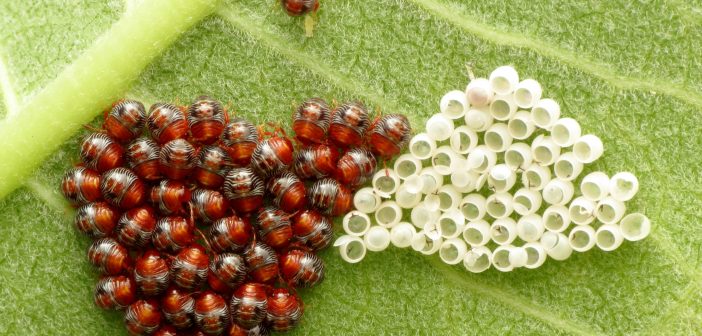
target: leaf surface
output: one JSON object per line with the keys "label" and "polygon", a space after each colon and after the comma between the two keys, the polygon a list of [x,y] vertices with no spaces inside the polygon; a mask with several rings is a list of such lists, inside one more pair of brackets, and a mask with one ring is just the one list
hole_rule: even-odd
{"label": "leaf surface", "polygon": [[[473,61],[478,74],[485,75],[498,65],[513,64],[524,78],[536,78],[544,87],[544,94],[560,102],[565,115],[578,119],[586,132],[599,135],[607,148],[604,157],[587,170],[632,171],[640,178],[641,190],[628,208],[646,213],[655,225],[651,237],[639,243],[626,243],[614,252],[593,251],[575,255],[565,262],[548,261],[541,269],[502,274],[493,270],[477,275],[406,250],[393,249],[369,256],[359,265],[344,264],[333,249],[321,254],[327,264],[327,279],[319,287],[301,292],[306,304],[305,320],[293,334],[542,334],[701,334],[702,278],[701,267],[702,169],[699,153],[702,148],[702,60],[701,7],[675,0],[629,4],[595,1],[513,1],[503,4],[475,1],[439,0],[392,0],[372,1],[326,0],[322,4],[314,39],[304,39],[301,19],[289,18],[270,1],[225,1],[215,14],[188,31],[144,70],[126,95],[152,103],[159,100],[188,100],[204,92],[231,104],[238,114],[257,121],[289,121],[292,103],[314,95],[341,101],[358,98],[385,111],[406,113],[416,129],[438,109],[438,101],[444,92],[465,87],[464,63]],[[0,201],[0,310],[0,334],[125,334],[120,313],[99,311],[92,303],[92,288],[98,274],[84,262],[88,240],[74,232],[70,211],[57,189],[62,173],[76,161],[80,132],[59,147],[19,189]],[[0,4],[0,65],[9,79],[2,82],[3,103],[10,91],[21,104],[30,104],[40,89],[50,85],[63,69],[81,57],[100,35],[125,14],[124,1],[98,2],[30,0]],[[9,114],[13,104],[2,104],[0,113]]]}

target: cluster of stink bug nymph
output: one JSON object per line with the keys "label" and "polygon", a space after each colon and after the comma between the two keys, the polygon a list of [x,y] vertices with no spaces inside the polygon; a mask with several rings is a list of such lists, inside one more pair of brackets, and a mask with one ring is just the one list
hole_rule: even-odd
{"label": "cluster of stink bug nymph", "polygon": [[188,107],[164,103],[153,104],[147,113],[142,103],[131,100],[118,101],[106,115],[102,128],[86,136],[81,145],[81,163],[67,172],[62,181],[62,193],[78,209],[75,219],[77,229],[94,240],[88,251],[88,259],[102,274],[95,288],[95,302],[100,308],[125,310],[124,320],[129,333],[135,335],[260,335],[291,330],[300,322],[305,307],[295,288],[315,286],[324,279],[324,263],[315,253],[329,246],[333,233],[332,217],[346,214],[352,206],[352,192],[375,174],[378,160],[388,160],[400,153],[409,142],[411,131],[407,118],[398,114],[388,114],[371,120],[367,109],[361,102],[351,102],[331,107],[320,98],[306,100],[294,112],[292,128],[296,136],[292,141],[278,125],[257,126],[241,117],[231,118],[221,103],[203,95]]}

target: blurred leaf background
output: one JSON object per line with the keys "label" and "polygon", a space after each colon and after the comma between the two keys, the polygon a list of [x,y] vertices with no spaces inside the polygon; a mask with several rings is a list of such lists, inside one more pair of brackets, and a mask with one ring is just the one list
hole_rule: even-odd
{"label": "blurred leaf background", "polygon": [[[517,0],[508,2],[455,0],[323,0],[314,38],[304,38],[301,19],[287,17],[273,1],[228,1],[179,39],[144,70],[123,95],[146,101],[187,101],[204,92],[231,104],[237,114],[258,122],[289,120],[291,105],[313,95],[336,100],[359,99],[386,112],[406,113],[416,130],[438,107],[438,100],[445,91],[464,88],[467,81],[464,64],[471,60],[478,75],[487,76],[490,70],[502,64],[514,64],[522,77],[539,79],[546,95],[560,101],[564,115],[579,119],[585,131],[601,136],[606,146],[605,156],[588,170],[633,171],[641,180],[641,191],[628,207],[646,213],[655,225],[650,238],[638,243],[626,243],[614,252],[591,251],[562,262],[548,261],[541,269],[502,274],[493,270],[472,275],[459,266],[443,266],[437,257],[425,257],[409,250],[393,249],[369,256],[359,265],[344,264],[334,249],[321,253],[327,264],[327,278],[321,286],[301,292],[307,307],[302,325],[292,334],[482,334],[677,335],[702,334],[702,200],[702,159],[702,3],[676,0],[614,1]],[[24,185],[0,202],[0,335],[70,334],[75,335],[125,335],[120,312],[100,311],[92,304],[92,289],[98,275],[84,260],[89,240],[77,234],[72,225],[72,212],[57,190],[63,172],[77,161],[81,130],[49,157]],[[140,1],[8,0],[0,2],[0,85],[2,96],[0,115],[17,113],[129,10],[138,10]]]}

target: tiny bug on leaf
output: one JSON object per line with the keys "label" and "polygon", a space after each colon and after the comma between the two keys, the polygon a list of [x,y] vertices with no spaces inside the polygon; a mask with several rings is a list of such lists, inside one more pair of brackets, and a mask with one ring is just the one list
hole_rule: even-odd
{"label": "tiny bug on leaf", "polygon": [[231,313],[233,321],[246,329],[253,328],[262,322],[266,316],[267,312],[267,299],[266,286],[259,283],[246,283],[237,288],[231,298]]}
{"label": "tiny bug on leaf", "polygon": [[276,288],[269,294],[267,301],[267,310],[266,323],[270,326],[273,331],[280,332],[284,332],[292,330],[299,322],[302,317],[304,310],[302,300],[295,294],[284,288]]}
{"label": "tiny bug on leaf", "polygon": [[210,263],[209,268],[211,273],[227,286],[233,289],[243,283],[246,278],[247,272],[247,267],[244,258],[238,254],[232,253],[224,253],[215,256]]}
{"label": "tiny bug on leaf", "polygon": [[195,168],[193,172],[194,179],[203,187],[215,189],[221,187],[227,172],[233,164],[233,163],[226,151],[219,147],[210,145],[202,147],[198,155]]}
{"label": "tiny bug on leaf", "polygon": [[326,102],[319,98],[312,98],[302,103],[298,108],[294,115],[292,128],[296,135],[296,137],[302,144],[313,144],[325,142],[327,136],[327,132],[329,128],[331,116],[329,108]]}
{"label": "tiny bug on leaf", "polygon": [[322,260],[313,253],[304,251],[297,249],[293,249],[280,256],[280,268],[283,279],[293,286],[298,287],[311,287],[321,282],[324,278],[324,264]]}
{"label": "tiny bug on leaf", "polygon": [[126,157],[130,168],[134,171],[136,175],[143,179],[151,182],[159,179],[162,177],[159,168],[158,158],[159,159],[160,148],[156,142],[147,137],[140,137],[129,144],[126,149]]}
{"label": "tiny bug on leaf", "polygon": [[109,275],[115,275],[127,272],[131,267],[131,260],[127,249],[112,238],[100,238],[102,239],[95,240],[88,249],[88,260],[103,273]]}
{"label": "tiny bug on leaf", "polygon": [[294,174],[289,172],[284,172],[269,179],[267,185],[267,189],[273,197],[273,204],[287,212],[294,212],[302,208],[306,205],[306,189],[303,182]]}
{"label": "tiny bug on leaf", "polygon": [[258,230],[258,237],[269,246],[275,249],[281,249],[287,247],[292,237],[292,230],[289,219],[290,215],[277,208],[267,207],[261,210],[256,217],[256,226]]}
{"label": "tiny bug on leaf", "polygon": [[240,213],[250,213],[260,208],[263,203],[263,197],[265,192],[264,183],[250,168],[234,168],[227,174],[223,188],[224,194],[230,203],[231,207],[236,211]]}
{"label": "tiny bug on leaf", "polygon": [[375,157],[371,152],[363,148],[353,148],[345,153],[339,160],[337,166],[334,176],[341,184],[347,185],[352,187],[360,185],[366,182],[372,177],[375,172],[377,164]]}
{"label": "tiny bug on leaf", "polygon": [[134,302],[136,299],[136,286],[132,278],[121,275],[119,276],[107,276],[100,279],[96,285],[94,293],[94,300],[96,305],[104,309],[123,309]]}
{"label": "tiny bug on leaf", "polygon": [[177,180],[184,179],[190,175],[195,165],[196,155],[195,148],[187,141],[183,139],[175,139],[165,144],[161,149],[159,156],[159,168],[161,172],[170,179]]}
{"label": "tiny bug on leaf", "polygon": [[329,131],[329,137],[331,141],[344,148],[360,146],[363,142],[365,133],[369,126],[369,119],[368,112],[364,104],[360,102],[351,102],[342,105],[336,108],[332,115]]}
{"label": "tiny bug on leaf", "polygon": [[186,138],[188,132],[189,126],[184,113],[181,109],[174,105],[166,103],[156,103],[151,106],[148,118],[147,119],[147,126],[153,139],[159,144],[163,144],[176,139]]}
{"label": "tiny bug on leaf", "polygon": [[255,281],[263,283],[269,283],[275,281],[279,274],[278,260],[276,252],[269,246],[263,243],[256,242],[248,246],[248,247],[243,253],[247,264],[249,267],[249,276]]}
{"label": "tiny bug on leaf", "polygon": [[406,147],[410,140],[411,132],[411,127],[409,121],[404,115],[396,114],[389,114],[383,116],[375,122],[371,128],[369,141],[371,150],[375,154],[387,159],[397,155]]}
{"label": "tiny bug on leaf", "polygon": [[172,287],[167,289],[162,298],[162,310],[166,319],[177,328],[180,329],[187,328],[193,325],[194,317],[194,307],[195,301],[191,293],[176,287]]}
{"label": "tiny bug on leaf", "polygon": [[184,214],[186,211],[186,206],[191,198],[191,191],[183,182],[172,180],[162,180],[159,184],[152,187],[149,196],[151,204],[158,209],[160,213],[164,215],[177,214]]}
{"label": "tiny bug on leaf", "polygon": [[250,163],[252,154],[256,147],[259,139],[259,133],[255,126],[247,120],[239,118],[235,118],[227,124],[220,137],[222,146],[227,152],[234,163],[242,166],[246,166]]}
{"label": "tiny bug on leaf", "polygon": [[195,302],[195,319],[197,324],[204,333],[208,335],[219,335],[223,333],[229,324],[229,312],[226,301],[219,295],[210,291],[205,291],[199,295]]}
{"label": "tiny bug on leaf", "polygon": [[120,215],[115,209],[105,202],[93,202],[82,206],[78,210],[75,219],[75,224],[78,230],[83,233],[92,238],[98,238],[105,237],[111,234],[113,230],[117,225]]}
{"label": "tiny bug on leaf", "polygon": [[317,10],[319,6],[319,0],[280,0],[281,4],[284,9],[288,15],[293,16],[299,16],[307,14]]}
{"label": "tiny bug on leaf", "polygon": [[271,334],[264,322],[250,329],[246,329],[242,327],[235,323],[232,323],[228,331],[227,336],[267,336]]}
{"label": "tiny bug on leaf", "polygon": [[191,208],[195,217],[200,219],[205,222],[209,223],[224,217],[228,210],[228,205],[223,195],[219,191],[204,189],[197,189],[192,192],[191,203]]}
{"label": "tiny bug on leaf", "polygon": [[300,16],[305,15],[305,21],[304,25],[305,31],[305,35],[312,38],[315,21],[316,12],[319,6],[319,0],[281,0],[281,4],[288,15],[293,16]]}
{"label": "tiny bug on leaf", "polygon": [[314,210],[304,210],[293,217],[292,226],[294,237],[296,240],[314,250],[320,250],[326,248],[330,243],[333,237],[333,226],[331,220],[327,217]]}
{"label": "tiny bug on leaf", "polygon": [[203,247],[196,244],[194,244],[181,250],[172,262],[171,266],[172,278],[175,284],[185,289],[192,290],[198,288],[206,278],[209,264],[209,259]]}
{"label": "tiny bug on leaf", "polygon": [[146,206],[132,209],[124,213],[119,220],[115,232],[118,241],[125,246],[129,248],[134,247],[141,247],[148,243],[155,228],[156,224],[156,217],[154,211],[149,207]]}
{"label": "tiny bug on leaf", "polygon": [[124,209],[130,209],[143,203],[146,198],[146,187],[142,181],[130,170],[125,168],[115,168],[104,173],[101,177],[100,189],[103,198],[112,205]]}
{"label": "tiny bug on leaf", "polygon": [[318,179],[330,176],[335,172],[339,157],[339,153],[337,149],[331,146],[323,144],[302,148],[296,152],[292,170],[301,178],[306,179],[314,178]]}
{"label": "tiny bug on leaf", "polygon": [[185,218],[176,216],[169,216],[167,217],[163,217],[158,220],[152,235],[152,243],[159,251],[163,251],[171,253],[177,252],[189,245],[195,240],[194,229],[195,229],[194,224],[189,222]]}
{"label": "tiny bug on leaf", "polygon": [[128,142],[139,136],[143,129],[145,123],[146,117],[145,109],[142,103],[134,100],[121,100],[113,107],[105,119],[103,127],[107,134],[118,141],[123,143]]}
{"label": "tiny bug on leaf", "polygon": [[100,174],[93,170],[88,169],[84,167],[75,167],[68,170],[63,177],[61,185],[61,189],[64,196],[72,205],[76,206],[99,200],[101,198],[100,183]]}
{"label": "tiny bug on leaf", "polygon": [[308,194],[310,199],[310,203],[317,208],[324,214],[335,216],[348,212],[352,204],[352,194],[349,188],[330,178],[325,178],[314,183],[309,190]]}
{"label": "tiny bug on leaf", "polygon": [[286,169],[293,162],[293,146],[289,139],[282,137],[275,136],[267,139],[265,139],[258,144],[252,155],[251,162],[251,168],[261,176],[266,177]]}
{"label": "tiny bug on leaf", "polygon": [[186,206],[191,198],[191,191],[183,182],[172,180],[162,180],[159,184],[152,187],[149,194],[149,199],[152,205],[158,209],[160,213],[164,215],[177,214],[184,214],[186,211]]}
{"label": "tiny bug on leaf", "polygon": [[171,325],[164,325],[155,332],[154,332],[153,336],[176,336],[178,335],[177,331],[175,327]]}
{"label": "tiny bug on leaf", "polygon": [[141,293],[147,296],[156,296],[161,294],[168,286],[170,279],[170,271],[166,259],[161,256],[160,253],[154,250],[147,250],[136,260],[134,270],[134,276],[137,287]]}
{"label": "tiny bug on leaf", "polygon": [[157,301],[153,300],[138,300],[127,307],[124,319],[128,332],[132,335],[151,335],[160,327],[162,320],[162,315]]}
{"label": "tiny bug on leaf", "polygon": [[207,96],[201,96],[188,108],[188,120],[192,137],[195,142],[203,144],[211,144],[217,140],[225,127],[227,116],[221,104],[217,101]]}
{"label": "tiny bug on leaf", "polygon": [[95,170],[99,172],[104,172],[114,168],[122,166],[124,162],[124,148],[107,135],[102,133],[92,133],[86,137],[82,143],[80,155],[82,161],[87,168]]}
{"label": "tiny bug on leaf", "polygon": [[249,242],[253,236],[252,227],[248,222],[237,216],[230,216],[215,221],[209,230],[208,239],[213,250],[219,253],[228,252],[240,252]]}

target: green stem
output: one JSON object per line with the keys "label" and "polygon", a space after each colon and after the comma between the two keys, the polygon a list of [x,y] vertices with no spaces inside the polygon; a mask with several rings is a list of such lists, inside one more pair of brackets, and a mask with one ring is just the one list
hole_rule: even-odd
{"label": "green stem", "polygon": [[16,116],[0,122],[0,199],[20,186],[48,155],[52,153],[79,129],[125,93],[129,86],[149,63],[158,56],[182,33],[214,11],[218,0],[152,0],[144,2],[117,22],[73,63],[23,107]]}

